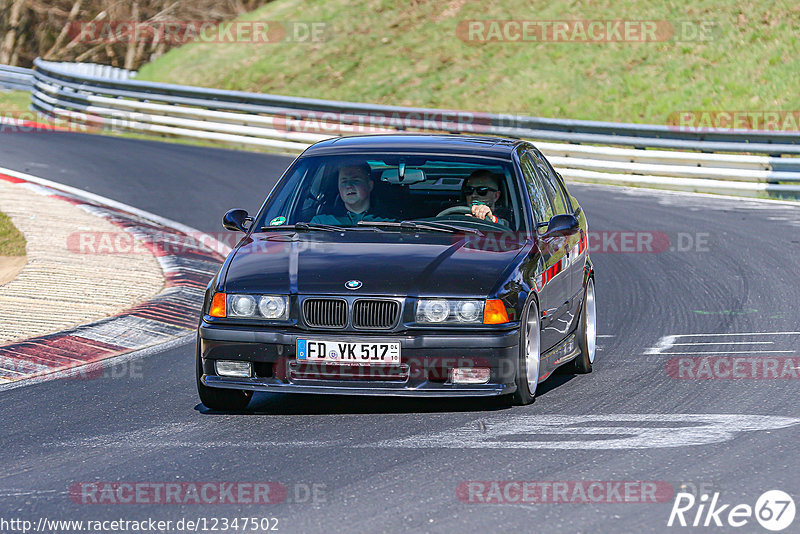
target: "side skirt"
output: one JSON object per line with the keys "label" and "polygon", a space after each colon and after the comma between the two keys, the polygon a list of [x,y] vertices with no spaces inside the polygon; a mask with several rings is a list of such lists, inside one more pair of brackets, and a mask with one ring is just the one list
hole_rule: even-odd
{"label": "side skirt", "polygon": [[568,362],[576,357],[580,353],[580,349],[576,341],[576,335],[573,333],[555,347],[543,355],[541,359],[543,363],[551,358],[553,359],[547,363],[549,368],[554,368]]}

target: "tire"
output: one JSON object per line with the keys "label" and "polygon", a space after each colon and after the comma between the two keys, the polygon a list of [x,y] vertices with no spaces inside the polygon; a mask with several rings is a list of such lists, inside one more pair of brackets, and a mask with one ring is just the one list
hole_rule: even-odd
{"label": "tire", "polygon": [[207,408],[217,411],[241,411],[245,409],[252,398],[253,392],[249,391],[232,389],[212,388],[204,385],[201,380],[203,374],[199,343],[198,339],[196,354],[196,383],[199,397],[201,401]]}
{"label": "tire", "polygon": [[511,399],[513,405],[527,405],[533,402],[539,379],[541,347],[540,342],[541,326],[538,305],[532,298],[524,310],[520,330],[519,361],[515,381],[517,388]]}
{"label": "tire", "polygon": [[577,340],[580,351],[579,355],[568,364],[569,370],[579,374],[586,374],[592,372],[592,368],[595,357],[596,349],[596,310],[594,286],[593,278],[589,278],[585,290],[579,325],[577,331]]}

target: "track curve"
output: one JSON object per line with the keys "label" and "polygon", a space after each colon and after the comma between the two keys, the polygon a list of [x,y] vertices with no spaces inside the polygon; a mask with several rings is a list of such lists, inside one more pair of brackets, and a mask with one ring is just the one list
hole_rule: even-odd
{"label": "track curve", "polygon": [[[750,503],[769,488],[800,496],[800,462],[796,457],[799,379],[683,379],[671,377],[668,362],[687,352],[723,352],[722,357],[748,351],[748,358],[797,357],[800,254],[800,208],[790,205],[632,189],[573,185],[569,188],[581,201],[595,235],[595,261],[600,336],[594,372],[586,376],[557,375],[542,385],[534,405],[508,409],[485,401],[339,398],[257,395],[247,415],[209,413],[198,402],[194,388],[192,344],[165,350],[93,380],[57,380],[0,393],[0,420],[7,422],[0,438],[0,504],[5,514],[30,519],[162,519],[250,516],[279,518],[281,531],[493,531],[498,525],[556,531],[664,531],[673,498],[656,503],[530,504],[464,502],[458,488],[466,481],[660,481],[674,488],[702,486],[720,492],[723,502]],[[91,191],[208,232],[219,232],[222,212],[237,205],[254,212],[291,157],[79,134],[41,133],[2,136],[0,165]],[[324,501],[253,505],[77,504],[67,494],[75,482],[256,481],[277,481],[288,487],[290,501],[302,501],[303,484],[324,484]],[[659,252],[608,252],[622,243],[621,231],[649,233],[666,246]],[[587,427],[623,427],[604,435],[578,430]],[[508,428],[511,436],[494,439],[493,431]],[[706,414],[728,414],[736,417],[718,419]]]}

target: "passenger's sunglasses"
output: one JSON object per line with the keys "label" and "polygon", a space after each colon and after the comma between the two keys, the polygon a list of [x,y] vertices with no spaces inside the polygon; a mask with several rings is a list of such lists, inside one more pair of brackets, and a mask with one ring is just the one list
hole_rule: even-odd
{"label": "passenger's sunglasses", "polygon": [[471,195],[476,192],[478,195],[483,196],[487,195],[489,191],[496,192],[499,190],[497,189],[486,186],[480,186],[474,187],[470,186],[466,186],[462,189],[465,195]]}

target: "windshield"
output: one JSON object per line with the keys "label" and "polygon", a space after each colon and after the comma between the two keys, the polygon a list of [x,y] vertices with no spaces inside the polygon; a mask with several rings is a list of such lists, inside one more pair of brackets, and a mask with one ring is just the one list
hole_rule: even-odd
{"label": "windshield", "polygon": [[[329,225],[341,227],[362,227],[371,223],[408,221],[427,222],[500,231],[525,231],[525,217],[521,210],[520,195],[510,162],[496,159],[433,155],[364,154],[340,156],[312,156],[300,158],[272,193],[256,223],[256,232],[263,228],[306,223],[313,225]],[[374,225],[383,228],[400,227],[396,225]]]}

